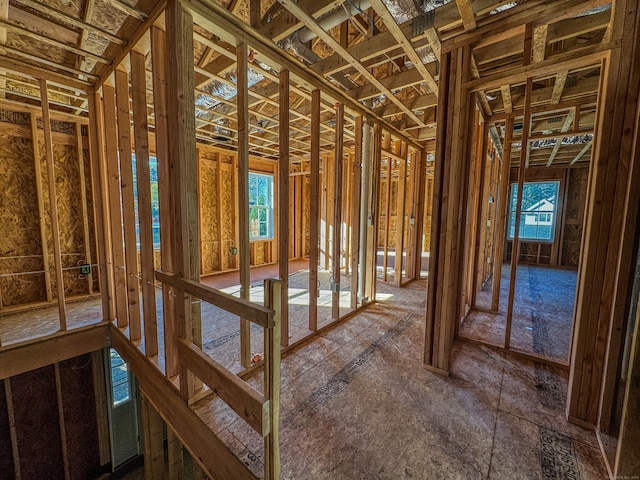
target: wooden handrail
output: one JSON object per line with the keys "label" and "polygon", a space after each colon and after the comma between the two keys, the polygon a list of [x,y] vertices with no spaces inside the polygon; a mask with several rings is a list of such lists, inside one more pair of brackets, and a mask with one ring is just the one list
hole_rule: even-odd
{"label": "wooden handrail", "polygon": [[186,293],[194,296],[238,316],[249,320],[265,328],[270,329],[274,327],[273,311],[270,309],[243,299],[233,296],[222,291],[197,282],[192,280],[188,280],[171,273],[167,273],[157,269],[155,275],[157,280]]}

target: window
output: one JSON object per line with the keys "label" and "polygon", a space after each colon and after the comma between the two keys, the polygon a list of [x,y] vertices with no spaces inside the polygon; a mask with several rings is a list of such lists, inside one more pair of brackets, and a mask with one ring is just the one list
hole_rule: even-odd
{"label": "window", "polygon": [[128,367],[122,358],[114,348],[109,349],[110,357],[110,367],[112,403],[114,407],[128,401],[131,397]]}
{"label": "window", "polygon": [[273,239],[273,189],[274,177],[271,175],[260,174],[251,172],[249,174],[249,232],[250,240],[268,240]]}
{"label": "window", "polygon": [[[521,214],[519,236],[521,240],[553,241],[555,227],[556,209],[559,186],[558,180],[551,182],[528,182],[524,184],[523,188]],[[513,239],[515,231],[516,206],[518,191],[518,186],[514,183],[511,187],[509,230],[509,239]]]}

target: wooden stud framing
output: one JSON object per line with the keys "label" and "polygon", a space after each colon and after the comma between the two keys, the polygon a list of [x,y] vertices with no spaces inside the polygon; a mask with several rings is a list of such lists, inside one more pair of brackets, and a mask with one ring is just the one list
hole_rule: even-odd
{"label": "wooden stud framing", "polygon": [[344,142],[343,138],[344,118],[344,104],[336,104],[336,113],[335,148],[334,163],[335,161],[334,180],[333,235],[332,266],[332,318],[338,319],[340,315],[340,282],[342,250],[342,218],[343,186]]}
{"label": "wooden stud framing", "polygon": [[355,149],[353,163],[352,167],[353,171],[352,175],[353,181],[352,186],[351,223],[351,277],[350,286],[351,292],[350,307],[354,310],[358,305],[358,285],[361,280],[358,269],[360,256],[360,248],[362,248],[360,242],[360,233],[361,223],[360,219],[361,205],[362,174],[363,152],[363,117],[357,116],[355,126]]}
{"label": "wooden stud framing", "polygon": [[136,341],[141,339],[140,295],[135,217],[134,193],[132,163],[131,140],[131,128],[128,74],[122,70],[115,70],[115,76],[119,159],[120,169],[120,184],[121,188],[124,237],[126,278],[129,321],[129,333],[132,340]]}
{"label": "wooden stud framing", "polygon": [[[237,81],[238,145],[238,214],[240,278],[240,297],[248,300],[250,296],[250,255],[249,232],[249,208],[248,179],[249,175],[248,112],[248,47],[244,42],[237,46],[237,68],[238,72]],[[240,325],[241,364],[247,369],[251,364],[250,324],[247,319],[241,318]]]}
{"label": "wooden stud framing", "polygon": [[281,371],[280,348],[282,344],[281,333],[281,313],[284,309],[281,304],[281,295],[284,289],[278,284],[282,281],[271,280],[265,280],[264,287],[265,298],[264,306],[274,311],[274,326],[264,331],[264,350],[265,354],[264,367],[264,397],[270,399],[270,405],[268,433],[264,439],[264,480],[279,480],[281,468],[280,461],[279,423],[280,409]]}
{"label": "wooden stud framing", "polygon": [[290,167],[289,134],[289,71],[284,69],[280,71],[279,84],[279,150],[278,173],[278,243],[278,267],[281,284],[281,340],[282,346],[287,346],[289,341],[288,314],[288,302],[289,232],[290,226],[288,214],[289,206],[289,177]]}
{"label": "wooden stud framing", "polygon": [[39,148],[36,113],[32,112],[30,117],[32,146],[33,146],[34,162],[36,191],[38,202],[38,208],[41,244],[47,301],[52,301],[52,293],[51,276],[49,260],[49,252],[46,232],[45,213],[45,209],[43,193],[42,175]]}
{"label": "wooden stud framing", "polygon": [[51,215],[51,223],[53,242],[54,264],[56,276],[56,284],[60,330],[67,330],[64,283],[61,250],[57,205],[56,182],[51,125],[49,110],[47,81],[41,78],[40,85],[42,110],[45,145],[45,151],[47,166],[49,199]]}
{"label": "wooden stud framing", "polygon": [[496,235],[497,235],[493,261],[492,297],[491,310],[495,312],[499,311],[500,294],[504,248],[506,237],[506,232],[509,204],[510,171],[511,163],[511,154],[513,126],[514,122],[513,117],[508,117],[505,129],[505,138],[500,177],[499,182],[499,189],[497,203]]}
{"label": "wooden stud framing", "polygon": [[3,378],[4,384],[9,426],[13,458],[14,471],[16,480],[21,480],[22,477],[21,472],[16,426],[16,422],[14,410],[14,406],[12,392],[9,378]]}
{"label": "wooden stud framing", "polygon": [[[166,271],[175,271],[173,244],[174,228],[172,216],[174,209],[170,176],[169,127],[168,123],[167,66],[166,33],[157,26],[152,26],[151,31],[151,55],[153,68],[152,75],[154,100],[156,157],[158,165],[158,191],[160,223],[160,252],[161,268]],[[177,325],[175,297],[171,288],[163,284],[162,292],[164,343],[165,371],[167,376],[172,377],[178,374],[177,342]]]}
{"label": "wooden stud framing", "polygon": [[[174,219],[176,227],[174,231],[174,269],[178,276],[196,281],[200,280],[199,265],[197,183],[197,161],[195,131],[194,73],[193,60],[193,17],[176,1],[170,1],[165,12],[165,19],[167,30],[168,91],[173,92],[168,97],[169,146],[174,204]],[[189,294],[176,299],[177,327],[176,335],[190,339],[197,345],[201,345],[201,330],[199,302],[192,304]],[[180,375],[180,389],[184,399],[192,398],[195,387],[192,374],[181,368]]]}
{"label": "wooden stud framing", "polygon": [[105,141],[110,210],[113,265],[115,282],[116,315],[118,327],[123,328],[128,325],[128,310],[126,286],[126,276],[122,228],[122,215],[120,199],[120,177],[118,161],[115,101],[115,91],[111,85],[104,84],[103,88]]}
{"label": "wooden stud framing", "polygon": [[147,399],[143,392],[141,392],[140,406],[141,414],[141,424],[143,436],[144,452],[144,476],[146,480],[160,480],[164,479],[165,465],[163,439],[163,423],[161,418]]}
{"label": "wooden stud framing", "polygon": [[[90,264],[92,263],[91,249],[89,233],[88,208],[88,203],[86,187],[85,162],[84,159],[84,145],[81,128],[81,124],[75,123],[76,133],[77,152],[80,192],[82,203],[81,209],[82,215],[83,237],[83,247],[85,259],[85,263]],[[90,272],[87,276],[88,293],[93,294],[93,276]]]}
{"label": "wooden stud framing", "polygon": [[405,207],[406,187],[407,180],[406,175],[406,170],[407,164],[406,160],[407,154],[407,144],[403,141],[400,148],[401,156],[405,159],[399,162],[398,186],[397,190],[396,213],[395,247],[394,270],[394,282],[399,288],[402,284],[403,259],[404,245]]}
{"label": "wooden stud framing", "polygon": [[522,205],[522,198],[525,173],[526,155],[531,122],[530,104],[533,84],[533,80],[528,78],[525,93],[525,106],[522,135],[522,145],[518,175],[518,188],[516,204],[516,210],[514,234],[512,242],[511,263],[510,280],[504,343],[504,348],[509,350],[513,313],[513,308],[515,295],[517,268],[520,248],[519,241],[519,235]]}
{"label": "wooden stud framing", "polygon": [[309,329],[313,331],[317,331],[317,308],[318,286],[318,277],[319,215],[320,211],[319,207],[320,191],[320,111],[321,107],[320,100],[320,90],[314,90],[312,93],[311,116],[311,138],[310,175],[309,236],[310,240],[309,247]]}
{"label": "wooden stud framing", "polygon": [[95,402],[97,425],[98,444],[99,448],[100,465],[107,465],[111,460],[111,449],[109,433],[108,405],[104,362],[104,350],[100,350],[91,352],[91,364],[93,379],[93,386]]}
{"label": "wooden stud framing", "polygon": [[89,134],[91,155],[90,156],[92,180],[92,196],[94,208],[97,252],[99,265],[100,285],[102,302],[103,318],[109,321],[114,321],[116,310],[115,305],[114,274],[112,250],[108,246],[112,244],[109,220],[110,216],[107,181],[108,177],[106,163],[104,135],[104,120],[102,99],[100,93],[91,92],[88,101],[90,112]]}
{"label": "wooden stud framing", "polygon": [[56,400],[58,412],[58,418],[62,455],[63,470],[66,480],[70,478],[69,460],[68,456],[66,428],[63,404],[63,391],[61,381],[59,363],[53,365],[54,369],[56,392]]}
{"label": "wooden stud framing", "polygon": [[130,55],[131,67],[131,88],[134,136],[135,144],[139,226],[140,232],[140,263],[144,320],[145,355],[154,357],[158,352],[158,340],[155,287],[154,282],[154,248],[152,224],[151,197],[151,183],[149,159],[149,145],[147,119],[145,58],[143,54],[132,50]]}

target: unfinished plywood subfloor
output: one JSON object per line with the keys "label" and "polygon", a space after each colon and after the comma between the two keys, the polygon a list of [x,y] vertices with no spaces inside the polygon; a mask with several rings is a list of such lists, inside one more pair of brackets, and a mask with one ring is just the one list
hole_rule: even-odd
{"label": "unfinished plywood subfloor", "polygon": [[[384,283],[378,287],[390,296],[384,305],[378,304],[358,314],[284,358],[282,368],[281,436],[283,480],[428,479],[607,478],[594,433],[565,422],[563,413],[567,379],[564,374],[539,364],[503,358],[492,350],[465,344],[456,344],[451,375],[447,379],[422,368],[425,282],[421,281],[401,290]],[[261,470],[262,440],[219,400],[206,399],[195,406],[197,412],[257,473]],[[261,374],[253,380],[259,386]]]}
{"label": "unfinished plywood subfloor", "polygon": [[[517,268],[516,284],[511,337],[511,348],[524,352],[543,356],[563,362],[568,361],[577,273],[573,270],[520,264]],[[498,314],[476,311],[472,311],[462,323],[459,331],[462,336],[499,346],[503,345],[505,332],[510,266],[504,263],[502,270],[500,304]],[[477,297],[477,305],[489,308],[491,304],[492,279],[490,279]]]}

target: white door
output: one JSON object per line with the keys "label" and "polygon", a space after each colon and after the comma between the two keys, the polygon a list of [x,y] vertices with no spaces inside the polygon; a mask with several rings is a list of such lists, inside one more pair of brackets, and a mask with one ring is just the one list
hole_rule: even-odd
{"label": "white door", "polygon": [[137,391],[135,380],[130,373],[127,365],[115,349],[109,347],[106,351],[107,378],[110,406],[110,426],[112,457],[112,466],[113,470],[141,453],[140,447],[138,412]]}

